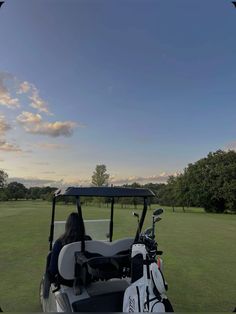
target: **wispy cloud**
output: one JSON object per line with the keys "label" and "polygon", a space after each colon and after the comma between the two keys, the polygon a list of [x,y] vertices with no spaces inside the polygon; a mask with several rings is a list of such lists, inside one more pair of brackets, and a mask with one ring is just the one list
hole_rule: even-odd
{"label": "wispy cloud", "polygon": [[0,105],[13,109],[21,107],[20,106],[19,99],[15,97],[12,96],[6,84],[6,80],[14,78],[9,74],[5,73],[0,73]]}
{"label": "wispy cloud", "polygon": [[46,122],[34,125],[25,125],[24,127],[26,132],[33,134],[47,135],[48,136],[55,137],[64,136],[68,137],[72,135],[74,130],[77,125],[75,122],[69,121],[62,122],[58,121],[50,123],[51,122]]}
{"label": "wispy cloud", "polygon": [[176,176],[178,174],[176,173],[169,173],[163,172],[161,173],[156,175],[150,176],[143,176],[145,177],[139,176],[132,176],[125,178],[119,178],[115,176],[111,176],[110,183],[115,184],[130,184],[136,182],[141,184],[150,183],[150,182],[155,183],[166,183],[170,175]]}
{"label": "wispy cloud", "polygon": [[31,90],[31,86],[32,86],[29,82],[25,81],[19,84],[19,88],[17,92],[19,94],[27,93]]}
{"label": "wispy cloud", "polygon": [[17,121],[22,125],[23,125],[26,132],[33,134],[47,135],[53,137],[65,136],[68,137],[72,135],[74,130],[77,126],[77,123],[71,121],[67,121],[61,122],[63,121],[49,122],[43,122],[40,114],[34,114],[30,112],[26,112],[24,111],[17,117]]}
{"label": "wispy cloud", "polygon": [[11,129],[11,126],[6,122],[5,117],[4,115],[0,115],[0,133],[1,137],[3,134],[4,136],[6,132]]}
{"label": "wispy cloud", "polygon": [[30,112],[23,111],[18,117],[17,115],[17,121],[22,124],[37,123],[41,122],[42,120],[42,118],[40,114],[34,114]]}
{"label": "wispy cloud", "polygon": [[1,151],[10,152],[22,152],[21,148],[20,148],[16,145],[8,143],[6,140],[2,139],[1,141],[0,139],[0,149]]}
{"label": "wispy cloud", "polygon": [[12,182],[16,181],[23,184],[28,188],[30,187],[39,186],[43,187],[44,186],[61,187],[62,182],[61,180],[57,181],[48,179],[43,179],[32,177],[25,178],[19,177],[10,177],[9,179],[8,177],[8,182]]}
{"label": "wispy cloud", "polygon": [[37,147],[47,150],[65,149],[67,146],[65,145],[53,143],[40,143],[36,144]]}
{"label": "wispy cloud", "polygon": [[236,152],[236,141],[234,141],[226,145],[225,150],[235,150]]}
{"label": "wispy cloud", "polygon": [[39,92],[38,89],[34,86],[32,86],[32,95],[28,97],[32,101],[30,105],[30,106],[36,109],[40,112],[43,112],[47,114],[51,115],[53,114],[49,111],[48,106],[45,100],[44,100],[39,96]]}
{"label": "wispy cloud", "polygon": [[41,165],[45,166],[51,164],[48,162],[33,162],[33,164],[37,165]]}
{"label": "wispy cloud", "polygon": [[[71,178],[66,180],[67,179],[58,179],[60,180],[53,179],[47,178],[49,179],[43,179],[36,177],[10,177],[9,179],[8,177],[8,182],[16,181],[21,183],[25,185],[27,188],[35,186],[50,186],[60,188],[71,186],[90,186],[91,184],[91,180],[87,179],[75,179]],[[46,171],[46,170],[42,172],[42,174],[50,176],[55,174],[55,172],[51,171]]]}
{"label": "wispy cloud", "polygon": [[[54,137],[64,136],[68,137],[72,135],[76,127],[84,127],[84,125],[71,121],[43,121],[41,114],[53,115],[50,111],[47,103],[40,95],[38,88],[33,84],[27,81],[22,81],[10,74],[1,72],[0,75],[0,105],[2,105],[11,108],[16,108],[20,107],[20,100],[17,98],[12,96],[8,87],[8,85],[11,85],[11,90],[12,90],[21,97],[21,95],[25,95],[29,101],[28,106],[32,107],[38,111],[36,114],[25,110],[16,118],[17,122],[21,124],[24,128],[27,133],[43,135]],[[3,116],[0,116],[0,135],[5,133],[6,131],[10,129],[10,125],[6,123]],[[11,82],[7,85],[6,82]],[[22,107],[26,107],[25,105]]]}
{"label": "wispy cloud", "polygon": [[19,82],[18,87],[17,94],[26,94],[31,102],[30,105],[33,108],[41,112],[45,113],[49,115],[53,115],[52,114],[49,110],[48,105],[46,101],[40,97],[39,92],[35,85],[27,81],[24,81],[20,83]]}

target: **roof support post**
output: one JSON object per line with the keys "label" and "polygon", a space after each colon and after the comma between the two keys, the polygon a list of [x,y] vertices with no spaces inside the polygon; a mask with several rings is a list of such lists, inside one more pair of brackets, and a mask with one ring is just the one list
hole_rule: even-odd
{"label": "roof support post", "polygon": [[143,225],[147,210],[148,206],[148,198],[146,197],[144,197],[144,202],[142,214],[139,224],[136,234],[135,238],[135,242],[137,242],[139,238],[139,233],[141,232]]}
{"label": "roof support post", "polygon": [[85,250],[85,230],[83,218],[82,213],[81,205],[80,201],[80,197],[78,196],[76,196],[76,205],[79,218],[80,222],[80,228],[82,228],[82,232],[81,247],[81,251],[84,252]]}
{"label": "roof support post", "polygon": [[78,196],[76,196],[76,205],[77,211],[79,216],[82,216],[81,206],[80,201],[80,197]]}
{"label": "roof support post", "polygon": [[110,220],[110,224],[109,237],[110,235],[109,241],[112,242],[113,232],[113,224],[114,208],[114,197],[112,197],[111,206],[111,213]]}
{"label": "roof support post", "polygon": [[54,223],[55,213],[56,197],[54,197],[53,200],[52,205],[52,209],[51,224],[50,228],[49,243],[49,249],[51,252],[52,248],[53,239],[54,229]]}

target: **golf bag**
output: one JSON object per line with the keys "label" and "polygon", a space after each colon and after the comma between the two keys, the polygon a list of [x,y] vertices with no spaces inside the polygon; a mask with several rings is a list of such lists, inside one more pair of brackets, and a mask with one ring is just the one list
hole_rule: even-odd
{"label": "golf bag", "polygon": [[154,259],[150,259],[148,253],[144,244],[135,244],[132,246],[131,261],[131,284],[126,290],[124,295],[123,304],[123,312],[173,312],[173,309],[170,303],[165,294],[167,289],[167,285],[164,278],[162,273]]}

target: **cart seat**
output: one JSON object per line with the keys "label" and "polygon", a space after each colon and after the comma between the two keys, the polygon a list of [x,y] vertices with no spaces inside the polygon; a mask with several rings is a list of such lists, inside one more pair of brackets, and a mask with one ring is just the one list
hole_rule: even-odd
{"label": "cart seat", "polygon": [[[86,252],[93,254],[98,254],[105,257],[109,257],[124,253],[130,250],[132,243],[133,245],[134,239],[132,238],[123,238],[125,239],[120,239],[113,242],[106,242],[95,240],[85,241],[85,248]],[[58,262],[58,267],[59,273],[61,277],[67,280],[75,280],[75,252],[81,252],[81,241],[65,245],[62,249],[59,255]]]}

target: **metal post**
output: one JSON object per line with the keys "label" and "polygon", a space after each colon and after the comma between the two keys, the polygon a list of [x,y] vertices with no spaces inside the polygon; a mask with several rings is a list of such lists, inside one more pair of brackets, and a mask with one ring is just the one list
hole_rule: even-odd
{"label": "metal post", "polygon": [[110,228],[109,233],[110,237],[109,241],[112,242],[113,230],[113,224],[114,208],[114,197],[112,197],[111,205],[111,209],[110,224]]}
{"label": "metal post", "polygon": [[51,224],[50,228],[49,243],[50,243],[49,245],[49,249],[51,252],[52,248],[53,239],[54,229],[54,225],[55,209],[56,201],[56,197],[54,197],[53,200],[52,205],[52,209]]}
{"label": "metal post", "polygon": [[80,201],[80,197],[78,196],[76,196],[76,201],[77,209],[79,217],[79,218],[81,221],[80,227],[82,228],[82,232],[81,247],[81,251],[84,252],[85,250],[85,230],[84,223],[83,219],[81,206]]}
{"label": "metal post", "polygon": [[80,200],[79,196],[76,196],[76,206],[78,214],[81,218],[82,215],[81,208]]}
{"label": "metal post", "polygon": [[144,221],[146,214],[148,206],[147,197],[144,197],[144,205],[141,218],[139,224],[136,234],[135,238],[135,242],[138,241],[139,235],[140,231],[141,232]]}

